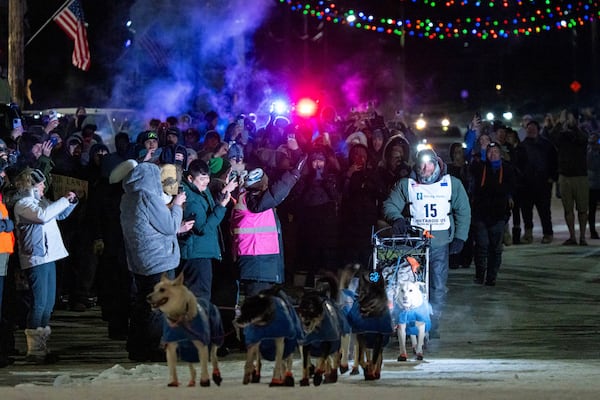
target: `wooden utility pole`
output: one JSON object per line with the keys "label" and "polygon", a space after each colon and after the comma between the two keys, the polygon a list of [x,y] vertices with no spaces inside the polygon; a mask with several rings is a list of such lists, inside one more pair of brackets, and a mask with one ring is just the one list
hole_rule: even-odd
{"label": "wooden utility pole", "polygon": [[8,9],[8,26],[9,30],[8,45],[8,79],[11,90],[12,101],[22,107],[24,106],[25,90],[24,67],[24,17],[26,6],[26,0],[9,0]]}

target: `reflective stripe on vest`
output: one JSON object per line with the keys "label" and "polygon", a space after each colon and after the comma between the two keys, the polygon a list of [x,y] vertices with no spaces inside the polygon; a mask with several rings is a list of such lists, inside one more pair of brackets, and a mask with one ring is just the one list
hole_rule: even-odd
{"label": "reflective stripe on vest", "polygon": [[233,234],[233,249],[235,254],[239,256],[246,255],[257,255],[280,254],[278,231],[274,211],[272,208],[259,213],[254,213],[248,210],[246,202],[246,193],[243,193],[240,197],[232,212],[231,221],[231,227]]}

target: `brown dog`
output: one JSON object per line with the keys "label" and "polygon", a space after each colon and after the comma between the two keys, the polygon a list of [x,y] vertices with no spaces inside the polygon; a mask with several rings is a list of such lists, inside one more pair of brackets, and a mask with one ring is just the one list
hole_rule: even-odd
{"label": "brown dog", "polygon": [[222,326],[219,312],[215,306],[205,301],[198,302],[195,296],[183,283],[183,273],[174,280],[170,280],[164,273],[160,281],[155,286],[153,292],[147,296],[147,300],[153,308],[158,308],[165,316],[165,325],[163,331],[163,340],[165,344],[167,364],[169,369],[170,379],[168,386],[179,386],[176,369],[179,347],[182,360],[188,361],[191,376],[188,386],[195,386],[196,376],[195,362],[200,362],[200,386],[210,386],[210,380],[208,370],[209,348],[213,371],[212,377],[214,382],[219,386],[222,380],[218,366],[217,349],[221,344],[218,339],[222,339]]}

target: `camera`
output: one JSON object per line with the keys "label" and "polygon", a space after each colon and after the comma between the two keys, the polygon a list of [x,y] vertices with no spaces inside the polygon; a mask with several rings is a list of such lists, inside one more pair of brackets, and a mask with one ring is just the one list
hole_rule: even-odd
{"label": "camera", "polygon": [[49,139],[52,145],[52,146],[56,146],[58,143],[58,138],[54,136],[51,136],[53,137],[49,137],[51,138]]}
{"label": "camera", "polygon": [[15,165],[17,162],[18,156],[20,155],[18,151],[17,152],[16,150],[9,153],[7,159],[9,165]]}
{"label": "camera", "polygon": [[50,122],[57,121],[58,119],[58,114],[55,110],[51,110],[49,113],[49,120]]}

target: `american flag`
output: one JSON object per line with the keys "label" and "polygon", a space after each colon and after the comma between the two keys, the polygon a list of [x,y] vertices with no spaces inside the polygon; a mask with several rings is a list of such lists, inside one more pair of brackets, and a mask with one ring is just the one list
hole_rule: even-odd
{"label": "american flag", "polygon": [[72,56],[73,65],[85,71],[89,70],[90,64],[90,55],[87,37],[87,31],[85,26],[83,10],[78,0],[72,0],[63,10],[58,13],[54,20],[74,42],[74,48]]}

